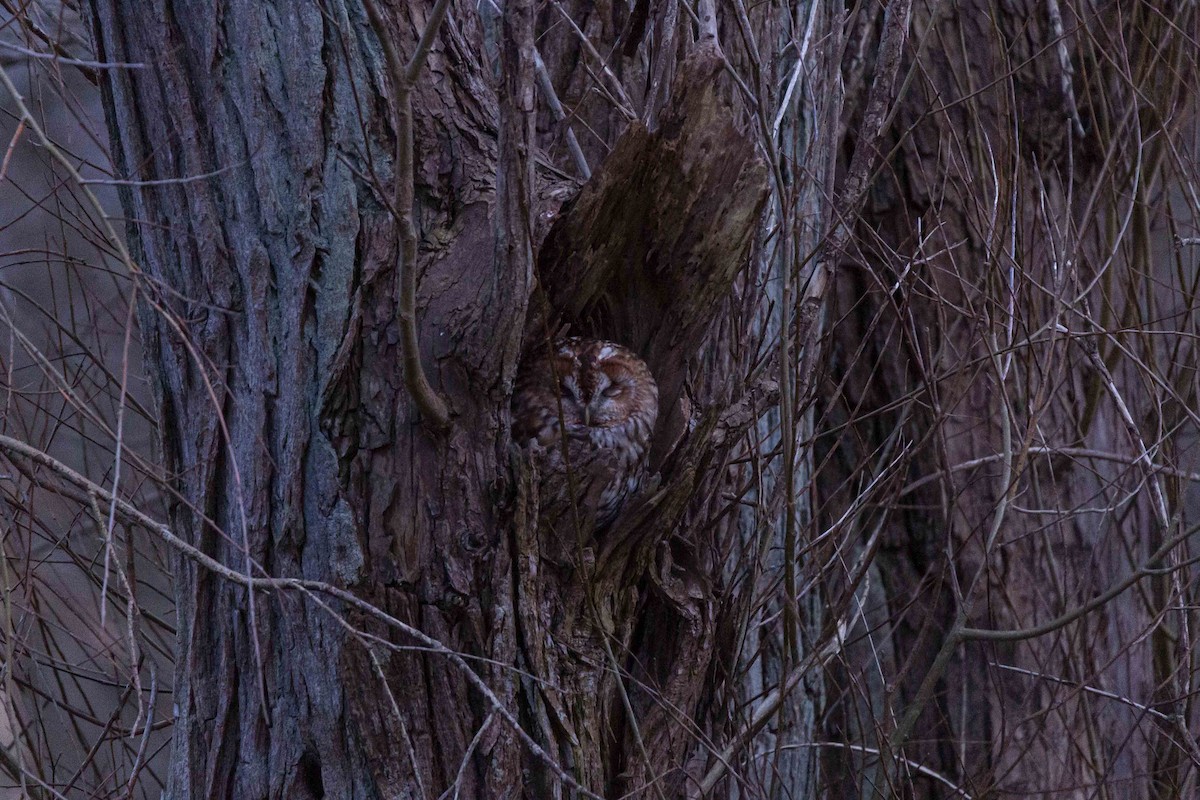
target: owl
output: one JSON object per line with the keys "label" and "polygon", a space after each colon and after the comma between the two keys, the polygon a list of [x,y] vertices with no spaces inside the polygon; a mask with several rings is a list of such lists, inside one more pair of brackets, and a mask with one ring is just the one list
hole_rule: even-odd
{"label": "owl", "polygon": [[559,513],[566,513],[571,505],[589,515],[598,529],[607,526],[619,512],[625,500],[638,490],[644,475],[649,442],[658,414],[658,388],[646,363],[628,348],[603,340],[573,337],[561,339],[526,361],[518,372],[513,400],[513,440],[532,449],[541,463],[543,507],[559,506]]}

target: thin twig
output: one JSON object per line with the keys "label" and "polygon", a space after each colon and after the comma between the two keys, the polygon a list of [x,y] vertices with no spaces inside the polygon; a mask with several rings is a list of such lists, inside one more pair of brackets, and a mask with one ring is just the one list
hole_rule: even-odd
{"label": "thin twig", "polygon": [[136,70],[147,68],[144,63],[105,62],[77,59],[63,56],[57,53],[45,53],[25,48],[18,45],[0,40],[0,48],[18,53],[34,59],[47,60],[60,64],[92,70],[123,69]]}
{"label": "thin twig", "polygon": [[[456,778],[452,786],[454,800],[459,800],[461,787],[463,779],[471,758],[495,716],[493,711],[485,719],[469,744],[460,763]],[[438,799],[444,800],[452,790],[448,789]]]}
{"label": "thin twig", "polygon": [[[8,92],[20,116],[45,150],[58,162],[72,182],[76,185],[100,220],[104,237],[115,251],[121,262],[135,281],[147,277],[133,258],[123,237],[119,236],[113,222],[96,195],[85,183],[75,164],[52,140],[32,113],[6,70],[0,65],[0,82]],[[205,390],[214,408],[219,409],[221,404],[218,400],[203,359],[189,336],[182,320],[169,309],[147,298],[178,338],[196,364]],[[234,482],[247,578],[251,575],[251,557],[241,472],[230,445],[229,466]],[[260,638],[258,634],[256,603],[253,592],[248,590],[248,614],[255,660],[259,669],[257,681],[264,722],[268,722],[266,715],[268,706],[266,694]],[[216,419],[227,446],[232,440],[225,418],[219,413]]]}
{"label": "thin twig", "polygon": [[862,204],[876,167],[880,160],[879,141],[891,116],[891,110],[898,101],[894,91],[895,82],[907,38],[912,0],[892,0],[885,11],[876,69],[854,153],[835,208],[835,229],[830,236],[822,262],[828,263],[839,257],[850,237],[852,220],[857,218],[857,213]]}
{"label": "thin twig", "polygon": [[[145,756],[150,734],[153,728],[153,711],[156,703],[157,693],[157,670],[152,662],[150,666],[151,679],[148,711],[142,732],[141,740],[126,786],[125,798],[133,798],[135,795],[136,781],[145,763]],[[136,724],[131,731],[131,735],[136,734]],[[133,668],[137,670],[137,664]]]}
{"label": "thin twig", "polygon": [[83,185],[126,186],[144,187],[151,186],[182,185],[201,181],[222,175],[246,165],[257,153],[250,156],[250,158],[240,162],[208,172],[176,178],[169,178],[149,180],[111,179],[89,179],[79,181]]}
{"label": "thin twig", "polygon": [[[1075,459],[1090,459],[1113,462],[1133,466],[1144,466],[1141,456],[1130,456],[1113,452],[1087,448],[1065,447],[1031,446],[1025,450],[1028,455],[1059,456]],[[972,469],[976,467],[995,462],[1003,458],[1003,454],[995,453],[990,455],[968,460],[931,473],[906,485],[897,492],[897,497],[903,497],[932,482],[946,478],[948,474]],[[1200,473],[1183,470],[1152,462],[1151,466],[1155,472],[1191,482],[1200,482]]]}
{"label": "thin twig", "polygon": [[949,638],[959,641],[971,641],[1014,642],[1037,638],[1057,630],[1101,608],[1133,586],[1150,577],[1174,571],[1184,566],[1200,562],[1200,555],[1169,567],[1160,566],[1173,549],[1186,541],[1200,531],[1200,525],[1195,525],[1168,539],[1135,570],[1129,575],[1089,601],[1042,624],[1022,629],[998,630],[969,628],[964,624],[955,626]]}
{"label": "thin twig", "polygon": [[[432,653],[444,656],[459,669],[471,684],[512,728],[532,755],[552,770],[560,781],[582,795],[597,800],[603,799],[574,780],[521,726],[518,720],[486,683],[466,662],[464,656],[434,638],[342,588],[321,581],[293,578],[253,577],[234,570],[180,538],[165,524],[154,519],[124,499],[116,498],[117,507],[123,515],[153,534],[184,558],[230,582],[248,589],[279,591],[298,591],[316,601],[314,594],[327,595],[420,642]],[[31,445],[8,436],[0,435],[0,450],[17,455],[44,467],[97,502],[109,502],[113,499],[108,490],[83,476],[70,467]]]}
{"label": "thin twig", "polygon": [[353,626],[330,608],[318,601],[319,604],[332,614],[337,621],[362,643],[368,654],[374,671],[387,698],[393,714],[400,728],[405,745],[406,752],[419,796],[423,800],[429,796],[422,776],[411,735],[406,722],[377,655],[362,638],[358,636]]}
{"label": "thin twig", "polygon": [[25,119],[20,119],[7,148],[2,163],[0,163],[0,181],[3,181],[7,175],[12,155],[19,140],[25,129]]}
{"label": "thin twig", "polygon": [[[828,747],[826,748],[844,749],[876,756],[881,755],[878,749],[865,746],[831,741],[815,741],[784,745],[780,745],[782,749],[815,748]],[[908,759],[899,759],[906,765],[918,773],[936,780],[967,800],[973,800],[973,796],[943,775],[921,764]],[[754,757],[759,758],[766,754],[761,754]]]}
{"label": "thin twig", "polygon": [[797,663],[783,681],[771,690],[752,711],[746,725],[731,738],[730,742],[715,755],[716,760],[700,783],[700,796],[709,796],[732,762],[736,754],[745,747],[772,717],[803,678],[815,670],[820,671],[841,652],[849,631],[849,620],[839,620],[834,630],[834,634],[821,648],[810,651],[804,659]]}
{"label": "thin twig", "polygon": [[[533,53],[538,84],[556,120],[564,124],[567,119],[567,115],[558,97],[547,69],[539,51],[535,47]],[[565,124],[565,136],[569,150],[582,176],[586,180],[591,178],[591,171],[573,130],[570,124]]]}
{"label": "thin twig", "polygon": [[[112,484],[112,493],[115,498],[119,494],[124,436],[124,426],[129,370],[129,352],[134,324],[134,312],[137,300],[137,289],[135,285],[129,296],[125,328],[121,380],[117,408],[116,433],[114,444],[114,460]],[[104,530],[104,553],[102,582],[100,598],[100,626],[104,628],[107,604],[107,592],[115,529],[116,513],[115,503],[110,503],[107,524]]]}
{"label": "thin twig", "polygon": [[1155,709],[1114,693],[1094,687],[1082,682],[1059,677],[998,662],[991,662],[991,667],[1041,679],[1078,689],[1082,691],[1106,698],[1111,699],[1134,708],[1143,713],[1156,717],[1165,722],[1173,722],[1173,717]]}
{"label": "thin twig", "polygon": [[612,71],[585,33],[557,0],[551,0],[551,2],[571,28],[585,49],[600,66],[601,71],[617,94],[617,98],[613,98],[616,107],[628,121],[636,120],[637,116],[633,110],[633,104],[619,79]]}
{"label": "thin twig", "polygon": [[1061,10],[1057,0],[1046,0],[1047,12],[1059,62],[1060,84],[1063,100],[1067,107],[1067,113],[1076,136],[1082,138],[1085,132],[1079,113],[1072,82],[1074,71],[1068,50]]}

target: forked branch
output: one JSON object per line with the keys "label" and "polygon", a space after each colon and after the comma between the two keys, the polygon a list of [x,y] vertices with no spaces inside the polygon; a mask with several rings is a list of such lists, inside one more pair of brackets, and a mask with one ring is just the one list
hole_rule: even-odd
{"label": "forked branch", "polygon": [[433,39],[447,11],[449,0],[439,0],[435,5],[409,62],[404,64],[386,30],[383,18],[374,0],[363,0],[370,22],[383,50],[391,76],[396,136],[396,148],[394,162],[394,192],[391,210],[397,222],[398,238],[398,317],[406,387],[420,410],[436,429],[445,429],[449,424],[449,412],[444,401],[428,382],[421,364],[415,314],[417,237],[413,216],[414,194],[413,155],[413,122],[411,92],[428,54]]}

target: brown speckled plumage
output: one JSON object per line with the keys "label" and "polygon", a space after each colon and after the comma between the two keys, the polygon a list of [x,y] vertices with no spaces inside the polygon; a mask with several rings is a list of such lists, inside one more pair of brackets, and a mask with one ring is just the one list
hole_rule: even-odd
{"label": "brown speckled plumage", "polygon": [[[608,341],[573,337],[559,340],[549,352],[544,351],[521,366],[513,398],[513,436],[519,445],[544,447],[544,480],[566,472],[569,464],[578,497],[593,505],[595,524],[603,527],[615,517],[625,500],[641,485],[649,441],[658,414],[658,388],[646,364],[632,350]],[[565,459],[560,434],[565,429],[567,444]],[[567,485],[560,480],[552,482],[555,487]]]}

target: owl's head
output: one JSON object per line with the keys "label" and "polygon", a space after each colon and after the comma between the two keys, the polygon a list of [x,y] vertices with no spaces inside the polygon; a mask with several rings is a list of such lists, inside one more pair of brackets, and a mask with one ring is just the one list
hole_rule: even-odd
{"label": "owl's head", "polygon": [[607,342],[569,340],[559,347],[557,362],[563,367],[560,379],[565,416],[567,404],[571,406],[572,416],[586,427],[606,427],[624,422],[630,415],[632,407],[645,403],[644,396],[649,389],[656,401],[657,390],[643,362],[624,348]]}
{"label": "owl's head", "polygon": [[572,337],[560,340],[549,350],[527,362],[518,378],[518,388],[514,395],[514,435],[522,442],[534,437],[542,446],[550,446],[564,431],[569,437],[608,442],[622,436],[644,444],[648,439],[657,415],[657,386],[646,364],[632,351],[620,345],[601,340]]}

